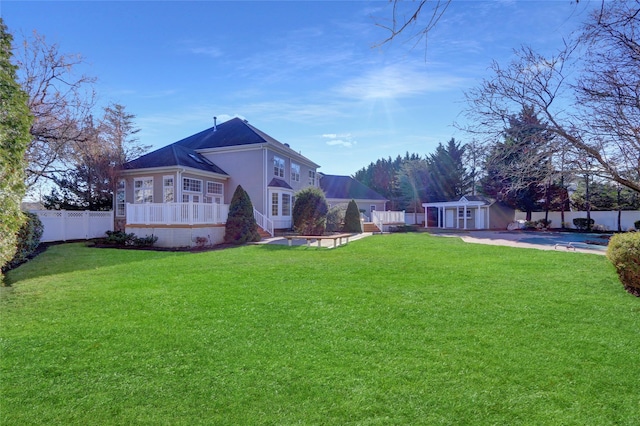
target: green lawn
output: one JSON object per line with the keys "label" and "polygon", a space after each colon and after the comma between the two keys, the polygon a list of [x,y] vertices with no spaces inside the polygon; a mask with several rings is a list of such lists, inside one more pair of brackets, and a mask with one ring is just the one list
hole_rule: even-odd
{"label": "green lawn", "polygon": [[324,424],[361,424],[640,425],[640,300],[626,293],[605,256],[468,244],[425,234],[372,236],[335,249],[257,245],[197,254],[86,248],[83,244],[59,245],[7,275],[13,287],[0,289],[0,425],[56,424],[65,425]]}

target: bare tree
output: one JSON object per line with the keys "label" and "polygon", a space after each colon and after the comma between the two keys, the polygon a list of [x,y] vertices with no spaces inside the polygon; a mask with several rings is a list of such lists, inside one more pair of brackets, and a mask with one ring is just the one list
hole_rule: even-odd
{"label": "bare tree", "polygon": [[[423,40],[426,42],[428,33],[434,28],[450,4],[452,0],[421,0],[412,2],[408,4],[399,0],[388,0],[392,5],[391,17],[384,22],[378,22],[376,25],[384,29],[388,32],[388,36],[381,42],[377,45],[382,45],[387,43],[398,37],[401,33],[409,33],[409,39],[415,39],[416,44]],[[422,20],[426,14],[426,20]]]}
{"label": "bare tree", "polygon": [[516,58],[505,67],[496,62],[491,65],[492,77],[486,79],[476,88],[467,92],[468,107],[467,114],[475,124],[466,128],[471,132],[485,135],[488,140],[494,140],[504,128],[513,112],[530,105],[543,116],[549,131],[556,136],[556,140],[568,143],[579,156],[590,163],[590,173],[613,180],[636,191],[640,191],[640,120],[640,57],[635,36],[640,30],[638,10],[639,0],[623,3],[603,3],[601,10],[591,16],[579,37],[567,43],[554,55],[544,56],[525,46],[516,51]]}
{"label": "bare tree", "polygon": [[94,103],[95,95],[91,85],[96,79],[83,75],[77,75],[74,70],[84,62],[81,56],[60,53],[57,44],[48,44],[44,36],[34,32],[30,40],[25,39],[21,50],[17,56],[17,62],[20,72],[20,84],[29,97],[28,105],[34,120],[30,130],[32,140],[26,153],[27,169],[27,184],[30,188],[45,179],[50,179],[53,173],[59,170],[72,149],[72,145],[84,139],[82,124],[90,113]]}

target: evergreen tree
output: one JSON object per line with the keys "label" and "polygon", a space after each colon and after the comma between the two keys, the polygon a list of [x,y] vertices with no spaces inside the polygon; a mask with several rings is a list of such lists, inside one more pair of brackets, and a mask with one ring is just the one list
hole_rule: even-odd
{"label": "evergreen tree", "polygon": [[472,180],[464,165],[464,159],[466,147],[457,142],[452,138],[445,147],[441,142],[436,149],[435,153],[430,154],[426,159],[428,170],[427,197],[429,201],[447,201],[456,200],[468,193],[471,188]]}
{"label": "evergreen tree", "polygon": [[[32,121],[28,106],[28,96],[21,88],[17,81],[16,68],[11,62],[13,37],[8,31],[4,21],[0,18],[0,168],[0,268],[12,259],[16,249],[16,235],[25,219],[20,210],[20,204],[25,193],[25,169],[24,156],[30,141],[30,128]],[[3,276],[0,272],[0,284],[3,280]]]}
{"label": "evergreen tree", "polygon": [[249,196],[240,184],[238,185],[232,198],[229,208],[229,212],[225,227],[225,234],[224,239],[225,243],[238,244],[249,242],[259,242],[261,238],[258,232],[258,227],[253,214],[253,207]]}
{"label": "evergreen tree", "polygon": [[545,195],[546,188],[554,173],[551,163],[549,145],[554,137],[548,132],[545,123],[538,119],[533,107],[524,107],[519,115],[509,118],[510,125],[504,132],[505,138],[504,142],[499,142],[493,145],[485,163],[485,176],[481,182],[483,193],[497,200],[502,201],[515,208],[527,213],[527,220],[530,220],[532,211],[540,211],[543,207],[541,200],[546,199]]}
{"label": "evergreen tree", "polygon": [[292,217],[295,231],[303,235],[323,235],[326,225],[326,217],[329,209],[325,196],[321,189],[316,187],[307,187],[296,194]]}
{"label": "evergreen tree", "polygon": [[355,200],[351,200],[348,205],[346,210],[345,217],[344,232],[353,233],[362,233],[362,229],[359,210],[357,204]]}

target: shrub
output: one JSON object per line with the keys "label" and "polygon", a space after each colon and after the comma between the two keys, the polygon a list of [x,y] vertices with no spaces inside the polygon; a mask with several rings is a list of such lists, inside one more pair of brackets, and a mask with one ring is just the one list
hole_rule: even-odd
{"label": "shrub", "polygon": [[158,237],[152,234],[151,236],[147,235],[144,237],[134,237],[132,244],[137,247],[150,247],[154,245],[157,241]]}
{"label": "shrub", "polygon": [[328,211],[328,206],[324,194],[321,189],[314,187],[307,187],[297,193],[293,213],[293,223],[295,231],[303,235],[323,235],[326,225],[326,218]]}
{"label": "shrub", "polygon": [[640,232],[615,234],[610,240],[607,251],[607,256],[615,267],[622,283],[626,288],[636,295],[640,297]]}
{"label": "shrub", "polygon": [[417,226],[413,225],[405,225],[407,224],[403,225],[393,226],[389,228],[389,231],[393,233],[400,233],[417,232]]}
{"label": "shrub", "polygon": [[594,219],[580,218],[574,218],[573,221],[574,226],[579,230],[585,230],[590,229],[595,222]]}
{"label": "shrub", "polygon": [[122,231],[106,231],[107,237],[104,241],[105,243],[120,247],[130,246],[139,247],[150,247],[154,245],[157,241],[158,237],[153,235],[149,236],[142,237],[138,237],[133,233],[126,233]]}
{"label": "shrub", "polygon": [[256,242],[262,240],[258,230],[258,226],[255,220],[252,203],[249,196],[240,184],[235,191],[230,204],[228,217],[225,226],[224,243],[239,244],[250,242]]}
{"label": "shrub", "polygon": [[17,240],[16,251],[12,259],[3,269],[7,270],[14,268],[28,260],[28,259],[35,251],[40,243],[44,228],[42,222],[36,214],[28,212],[23,212],[25,219],[17,234]]}
{"label": "shrub", "polygon": [[640,230],[640,220],[634,222],[634,226],[636,230]]}
{"label": "shrub", "polygon": [[344,228],[345,214],[346,210],[344,206],[333,206],[328,212],[326,219],[326,232],[337,232]]}
{"label": "shrub", "polygon": [[345,221],[343,231],[351,233],[362,233],[362,227],[360,217],[360,213],[357,204],[355,200],[351,200],[348,205],[345,215]]}
{"label": "shrub", "polygon": [[133,242],[136,237],[134,233],[130,233],[128,234],[123,231],[106,231],[107,238],[106,238],[104,243],[118,246],[122,246],[133,245]]}

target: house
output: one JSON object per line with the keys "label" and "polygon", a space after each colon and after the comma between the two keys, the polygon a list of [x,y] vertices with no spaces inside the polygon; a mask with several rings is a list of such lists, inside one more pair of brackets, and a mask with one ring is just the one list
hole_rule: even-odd
{"label": "house", "polygon": [[378,193],[356,180],[349,176],[329,175],[320,173],[320,187],[323,191],[330,207],[342,205],[346,208],[350,201],[354,200],[365,217],[365,221],[371,221],[372,211],[385,211],[386,204],[388,200]]}
{"label": "house", "polygon": [[[478,196],[472,196],[468,195],[462,197],[457,201],[437,202],[423,204],[426,219],[435,213],[436,218],[435,223],[431,223],[438,228],[469,229],[507,229],[508,224],[514,221],[515,210],[501,203],[493,202]],[[425,222],[425,228],[429,227],[429,218]]]}
{"label": "house", "polygon": [[235,118],[218,125],[213,118],[215,126],[125,163],[120,173],[114,198],[115,228],[141,236],[153,234],[158,237],[157,246],[192,246],[198,240],[213,244],[222,243],[229,204],[237,185],[242,185],[253,203],[255,218],[261,228],[272,235],[275,229],[289,229],[292,225],[292,210],[295,193],[308,186],[318,186],[318,164],[249,124],[246,120]]}

